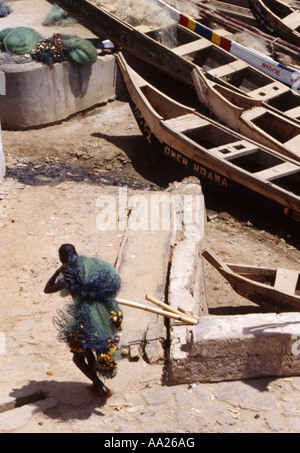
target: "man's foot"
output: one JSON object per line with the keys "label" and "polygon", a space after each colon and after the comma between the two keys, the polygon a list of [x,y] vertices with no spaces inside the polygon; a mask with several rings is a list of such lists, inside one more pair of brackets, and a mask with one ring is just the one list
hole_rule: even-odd
{"label": "man's foot", "polygon": [[108,388],[104,385],[100,386],[95,384],[92,385],[87,387],[89,391],[90,391],[99,397],[100,396],[102,405],[104,405],[106,403],[107,399],[113,395],[113,392]]}

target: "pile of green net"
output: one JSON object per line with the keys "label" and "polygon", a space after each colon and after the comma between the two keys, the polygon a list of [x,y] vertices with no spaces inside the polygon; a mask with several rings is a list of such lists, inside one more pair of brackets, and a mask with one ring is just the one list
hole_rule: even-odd
{"label": "pile of green net", "polygon": [[34,60],[44,63],[50,66],[58,62],[69,60],[72,64],[80,66],[96,62],[98,53],[94,45],[88,40],[80,38],[76,36],[59,34],[55,34],[50,38],[44,39],[39,33],[32,29],[27,27],[19,27],[15,28],[6,28],[0,32],[0,51],[15,55],[23,55],[27,54],[31,55]]}
{"label": "pile of green net", "polygon": [[5,17],[12,12],[12,11],[8,3],[4,0],[0,1],[0,17]]}
{"label": "pile of green net", "polygon": [[54,34],[52,37],[39,42],[37,46],[37,49],[32,52],[32,58],[37,61],[42,62],[50,66],[57,62],[68,60],[75,65],[82,66],[91,63],[95,63],[97,59],[97,51],[93,44],[89,41],[75,36],[71,36],[60,34]]}
{"label": "pile of green net", "polygon": [[26,27],[17,27],[15,28],[6,28],[0,32],[0,47],[1,51],[7,52],[11,54],[20,55],[30,54],[36,47],[39,41],[43,39],[41,35],[33,29]]}
{"label": "pile of green net", "polygon": [[43,25],[50,26],[50,25],[65,26],[73,25],[73,24],[77,23],[77,20],[71,16],[69,14],[56,4],[54,4],[52,8],[47,15],[45,21],[44,19]]}

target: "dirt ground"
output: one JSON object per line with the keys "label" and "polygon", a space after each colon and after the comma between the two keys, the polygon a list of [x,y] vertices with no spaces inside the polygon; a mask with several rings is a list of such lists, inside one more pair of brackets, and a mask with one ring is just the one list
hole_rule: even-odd
{"label": "dirt ground", "polygon": [[[23,131],[2,131],[2,138],[7,167],[6,180],[0,188],[0,237],[1,279],[2,331],[11,332],[9,347],[15,353],[19,363],[13,365],[4,356],[0,367],[2,379],[12,379],[17,368],[25,370],[28,357],[42,356],[30,362],[30,380],[41,380],[47,376],[65,376],[65,382],[53,380],[53,386],[61,395],[61,412],[73,411],[70,401],[76,397],[79,387],[67,385],[70,380],[85,382],[80,373],[66,359],[67,353],[64,345],[53,345],[55,334],[49,320],[61,302],[52,297],[50,303],[42,293],[45,283],[58,264],[57,247],[63,242],[79,243],[87,254],[97,252],[104,259],[111,260],[112,247],[119,239],[117,234],[113,238],[95,232],[96,199],[101,194],[110,193],[118,186],[125,185],[132,190],[164,190],[171,182],[181,180],[187,175],[173,163],[154,153],[139,131],[126,98],[119,99],[75,116],[61,123],[42,128]],[[205,194],[207,210],[207,243],[224,261],[295,268],[300,269],[300,244],[299,227],[265,215],[263,211],[254,211],[244,203],[209,192]],[[260,308],[235,293],[221,276],[208,265],[207,282],[210,314],[232,314],[262,312]],[[118,376],[114,384],[118,392],[107,415],[108,427],[115,413],[114,403],[122,393],[147,386],[154,388],[159,386],[157,379],[161,366],[139,365],[136,381],[128,385]],[[54,417],[48,430],[63,431],[63,423],[59,424]],[[78,407],[86,407],[88,396],[79,395]],[[18,386],[29,381],[24,371],[18,378]],[[43,337],[43,351],[34,339]],[[128,366],[124,360],[121,364],[121,377]],[[7,385],[0,377],[0,392]],[[93,419],[88,429],[93,433]]]}

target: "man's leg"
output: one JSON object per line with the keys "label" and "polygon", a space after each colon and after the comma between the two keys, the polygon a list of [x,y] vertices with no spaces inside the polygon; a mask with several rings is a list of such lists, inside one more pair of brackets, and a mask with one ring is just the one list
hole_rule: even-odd
{"label": "man's leg", "polygon": [[[93,383],[91,390],[99,395],[105,402],[112,394],[112,393],[102,382],[98,377],[95,368],[95,359],[91,350],[87,353],[75,352],[73,355],[73,361],[76,366],[82,371],[85,376],[89,378]],[[85,363],[87,359],[88,363]]]}

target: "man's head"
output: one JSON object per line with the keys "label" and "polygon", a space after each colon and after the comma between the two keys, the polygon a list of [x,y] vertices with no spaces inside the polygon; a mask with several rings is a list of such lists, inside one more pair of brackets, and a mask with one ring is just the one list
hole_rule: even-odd
{"label": "man's head", "polygon": [[66,263],[70,262],[71,257],[78,254],[77,253],[75,247],[71,244],[64,244],[60,246],[59,250],[59,254],[60,260],[63,264]]}

